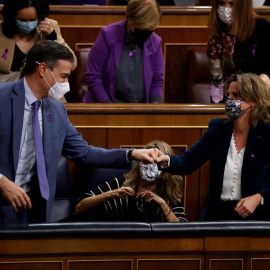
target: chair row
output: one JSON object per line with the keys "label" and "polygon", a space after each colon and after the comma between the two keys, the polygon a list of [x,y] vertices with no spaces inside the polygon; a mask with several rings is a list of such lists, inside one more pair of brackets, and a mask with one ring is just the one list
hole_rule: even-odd
{"label": "chair row", "polygon": [[[188,71],[187,82],[187,98],[186,103],[210,103],[210,76],[208,59],[207,59],[205,46],[197,46],[196,48],[192,48],[189,50],[188,63],[187,67]],[[72,73],[70,78],[71,92],[68,94],[67,99],[70,102],[83,102],[83,97],[88,89],[84,74],[85,74],[90,48],[80,48],[75,50],[75,53],[77,57],[78,65],[75,71]]]}

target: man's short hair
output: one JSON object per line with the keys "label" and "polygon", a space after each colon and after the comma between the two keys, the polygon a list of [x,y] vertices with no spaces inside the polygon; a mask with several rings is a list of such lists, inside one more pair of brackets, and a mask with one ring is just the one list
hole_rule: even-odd
{"label": "man's short hair", "polygon": [[35,72],[38,66],[37,62],[39,63],[43,62],[47,64],[48,68],[49,67],[52,71],[56,65],[57,65],[59,60],[64,60],[68,61],[72,63],[74,62],[74,57],[70,50],[66,47],[60,44],[55,41],[47,40],[43,40],[35,43],[28,53],[26,59],[26,63],[23,71],[23,75],[31,74]]}

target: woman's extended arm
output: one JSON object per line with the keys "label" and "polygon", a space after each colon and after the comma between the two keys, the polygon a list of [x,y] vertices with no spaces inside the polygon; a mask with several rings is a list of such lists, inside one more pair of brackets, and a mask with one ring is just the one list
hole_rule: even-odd
{"label": "woman's extended arm", "polygon": [[132,196],[135,194],[134,190],[130,187],[121,187],[121,188],[105,192],[98,195],[94,195],[86,198],[80,201],[76,206],[75,210],[75,214],[78,214],[85,213],[94,208],[106,202],[107,200],[115,198],[120,198],[125,199],[126,196]]}

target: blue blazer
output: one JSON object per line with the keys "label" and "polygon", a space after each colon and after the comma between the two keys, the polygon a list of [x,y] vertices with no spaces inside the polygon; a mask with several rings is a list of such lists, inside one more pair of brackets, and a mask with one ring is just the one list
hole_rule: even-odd
{"label": "blue blazer", "polygon": [[[49,223],[53,204],[56,186],[56,179],[58,164],[61,154],[78,164],[88,164],[102,166],[108,165],[117,167],[127,165],[126,149],[116,149],[110,150],[94,147],[89,147],[87,142],[83,140],[81,134],[77,132],[76,128],[69,121],[66,110],[62,102],[52,100],[45,98],[42,100],[43,134],[43,144],[46,168],[50,191],[50,196],[47,202],[46,213],[46,219]],[[12,181],[15,181],[16,170],[18,165],[21,138],[22,132],[25,101],[25,92],[23,79],[15,82],[0,84],[0,173],[4,175]],[[8,213],[10,217],[15,216],[13,222],[19,222],[18,217],[10,205],[5,204],[3,196],[0,193],[0,214]]]}
{"label": "blue blazer", "polygon": [[[220,210],[219,205],[223,183],[223,177],[230,143],[233,131],[233,122],[227,119],[216,119],[210,121],[208,131],[188,150],[181,155],[170,157],[170,166],[164,170],[175,174],[188,175],[192,173],[208,160],[210,161],[210,169],[208,189],[206,197],[202,220],[216,220],[217,214]],[[250,217],[251,219],[270,220],[270,124],[260,122],[255,128],[251,127],[248,136],[243,161],[241,180],[241,190],[243,198],[259,193],[264,196],[265,206],[258,206],[254,213]]]}

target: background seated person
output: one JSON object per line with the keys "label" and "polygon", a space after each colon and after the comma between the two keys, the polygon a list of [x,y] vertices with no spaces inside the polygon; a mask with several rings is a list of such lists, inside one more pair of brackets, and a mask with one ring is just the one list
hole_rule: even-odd
{"label": "background seated person", "polygon": [[[147,164],[137,161],[131,171],[118,179],[116,178],[100,187],[85,194],[85,198],[76,205],[74,220],[109,220],[115,221],[119,220],[126,221],[158,221],[185,222],[187,221],[182,202],[183,196],[183,178],[159,171],[156,164]],[[173,155],[173,151],[169,145],[162,141],[153,141],[146,145],[145,149],[157,148],[163,153]]]}
{"label": "background seated person", "polygon": [[202,219],[208,221],[231,220],[241,220],[245,219],[256,220],[270,220],[270,123],[270,92],[261,78],[257,75],[249,73],[245,73],[235,75],[230,78],[225,86],[227,97],[225,104],[225,111],[230,119],[214,119],[210,121],[208,130],[195,145],[179,156],[171,156],[165,155],[158,158],[157,162],[162,166],[164,171],[170,173],[185,175],[191,174],[208,160],[210,161],[210,176],[204,209]]}
{"label": "background seated person", "polygon": [[19,79],[21,75],[19,71],[22,70],[27,54],[36,41],[41,40],[54,40],[68,48],[73,54],[74,58],[74,62],[71,69],[75,69],[77,64],[75,55],[68,45],[65,42],[61,35],[57,21],[53,20],[47,18],[50,12],[49,5],[46,0],[5,0],[2,14],[4,19],[0,24],[0,82],[14,81]]}
{"label": "background seated person", "polygon": [[155,0],[131,0],[127,6],[127,19],[111,24],[101,30],[98,37],[90,51],[86,74],[85,77],[88,84],[88,90],[83,98],[84,102],[115,103],[161,103],[163,94],[164,59],[161,47],[161,38],[153,32],[158,26],[161,16],[159,5]]}
{"label": "background seated person", "polygon": [[211,102],[217,103],[224,102],[224,83],[227,77],[236,72],[250,72],[261,76],[269,88],[270,82],[269,78],[270,74],[270,37],[268,34],[270,31],[270,22],[263,18],[261,18],[254,12],[252,0],[214,0],[210,14],[208,25],[210,37],[207,48],[207,54],[210,62],[211,84]]}

